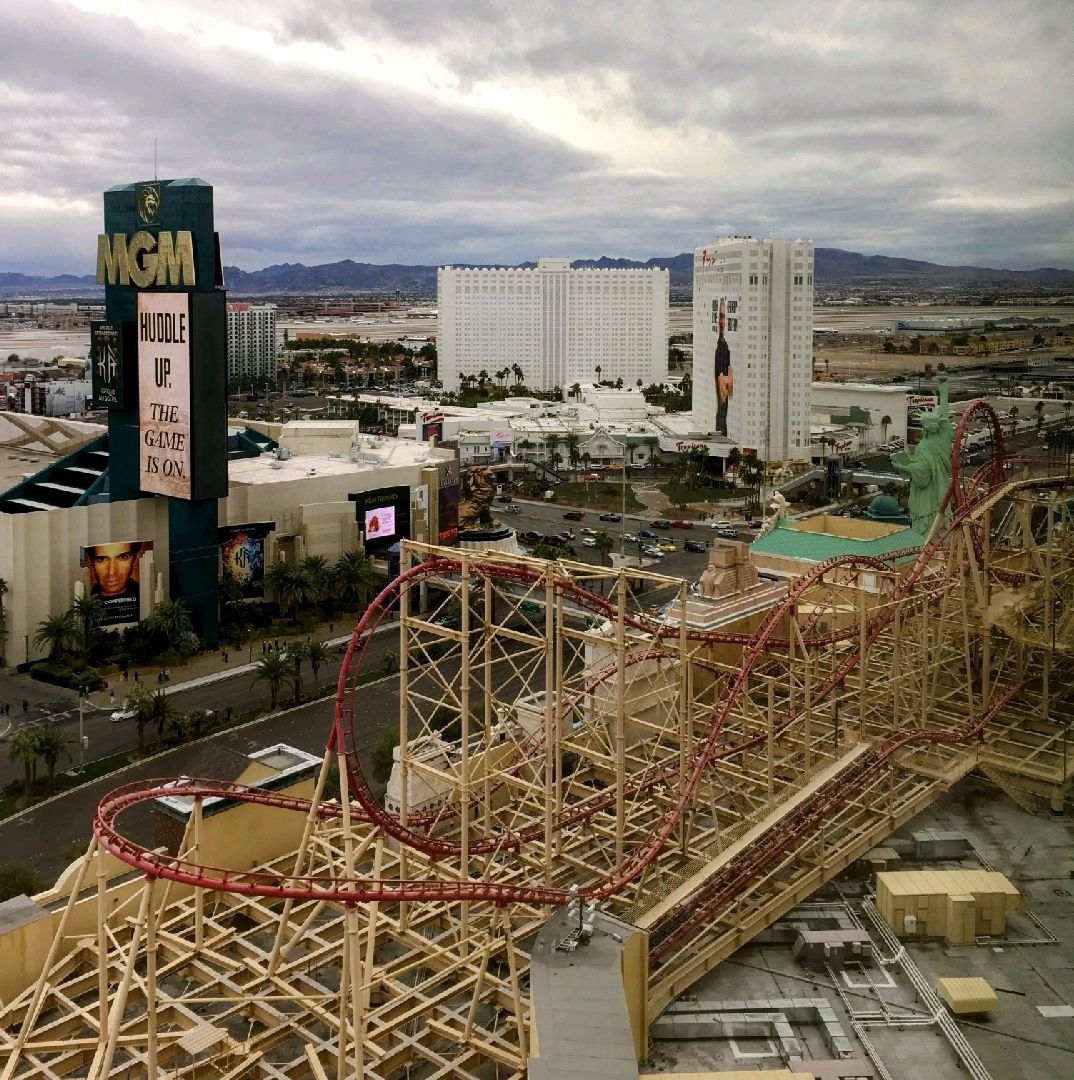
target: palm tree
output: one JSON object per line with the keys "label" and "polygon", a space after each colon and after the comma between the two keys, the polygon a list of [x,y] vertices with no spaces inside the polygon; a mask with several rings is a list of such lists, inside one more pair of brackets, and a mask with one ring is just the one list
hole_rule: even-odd
{"label": "palm tree", "polygon": [[314,695],[319,692],[319,670],[323,663],[330,659],[330,651],[324,642],[315,641],[306,644],[306,658],[310,663],[313,672],[314,688]]}
{"label": "palm tree", "polygon": [[595,538],[595,547],[601,558],[602,565],[606,564],[607,558],[614,546],[614,542],[611,536],[604,530],[598,532]]}
{"label": "palm tree", "polygon": [[368,601],[369,594],[376,582],[377,578],[373,565],[368,557],[361,552],[349,551],[340,556],[332,567],[332,583],[336,596],[342,601],[363,610]]}
{"label": "palm tree", "polygon": [[77,643],[79,635],[75,615],[69,610],[59,614],[50,615],[37,624],[37,630],[33,642],[36,647],[47,645],[49,649],[49,658],[53,659]]}
{"label": "palm tree", "polygon": [[1012,405],[1009,410],[1008,417],[1011,423],[1011,434],[1012,438],[1016,434],[1017,426],[1017,420],[1019,413],[1018,406]]}
{"label": "palm tree", "polygon": [[1036,429],[1038,433],[1042,430],[1044,419],[1044,414],[1045,406],[1043,400],[1038,400],[1034,407],[1034,411],[1036,415]]}
{"label": "palm tree", "polygon": [[730,474],[732,483],[732,491],[735,487],[738,479],[738,471],[741,465],[742,459],[741,449],[735,445],[729,452],[726,462],[725,473]]}
{"label": "palm tree", "polygon": [[299,571],[303,579],[302,583],[306,593],[303,602],[318,603],[328,594],[330,587],[330,569],[326,557],[319,555],[305,557],[299,566]]}
{"label": "palm tree", "polygon": [[574,382],[571,386],[569,391],[571,396],[576,399],[580,396],[581,391],[581,387],[579,382]]}
{"label": "palm tree", "polygon": [[515,385],[516,387],[522,385],[524,378],[524,372],[521,366],[517,363],[513,363],[511,366],[511,370],[514,376]]}
{"label": "palm tree", "polygon": [[25,796],[28,803],[32,798],[37,758],[39,754],[37,736],[39,725],[27,725],[17,729],[11,737],[9,745],[9,759],[15,764],[21,763],[24,768],[24,778]]}
{"label": "palm tree", "polygon": [[303,584],[300,572],[297,567],[291,566],[281,560],[270,565],[265,572],[265,585],[275,597],[282,612],[290,618],[303,593]]}
{"label": "palm tree", "polygon": [[291,666],[291,676],[294,692],[294,704],[299,705],[301,698],[302,676],[301,668],[307,653],[307,643],[298,641],[288,643],[283,659]]}
{"label": "palm tree", "polygon": [[197,642],[190,614],[182,599],[165,599],[156,604],[145,621],[147,627],[167,640],[170,649],[183,657],[197,650]]}
{"label": "palm tree", "polygon": [[45,760],[47,771],[48,794],[54,793],[55,785],[55,773],[57,763],[61,756],[70,756],[71,736],[59,727],[54,725],[39,727],[36,732],[36,753]]}
{"label": "palm tree", "polygon": [[102,622],[104,615],[104,607],[103,602],[99,597],[85,594],[76,598],[71,607],[71,612],[82,628],[82,646],[84,654],[89,652],[94,630]]}
{"label": "palm tree", "polygon": [[268,686],[270,694],[270,710],[276,710],[279,690],[284,681],[291,675],[292,667],[277,653],[273,650],[257,661],[252,686],[264,681]]}
{"label": "palm tree", "polygon": [[882,438],[882,442],[886,442],[887,438],[887,430],[893,419],[888,415],[884,415],[881,419]]}
{"label": "palm tree", "polygon": [[598,383],[600,382],[600,378],[602,371],[602,366],[598,363],[595,367],[596,374]]}
{"label": "palm tree", "polygon": [[146,683],[137,682],[132,684],[124,700],[124,710],[132,714],[136,727],[138,744],[137,750],[139,757],[144,756],[144,733],[146,725],[155,717],[155,700],[158,695]]}

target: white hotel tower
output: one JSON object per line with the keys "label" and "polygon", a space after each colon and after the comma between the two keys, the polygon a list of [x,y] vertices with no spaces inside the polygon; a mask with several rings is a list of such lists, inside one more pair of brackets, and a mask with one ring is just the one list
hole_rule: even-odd
{"label": "white hotel tower", "polygon": [[569,388],[573,383],[622,379],[625,386],[664,382],[667,370],[669,272],[662,269],[571,269],[569,259],[540,258],[536,269],[443,267],[438,270],[438,373],[445,389],[457,391],[460,375],[476,376],[483,370],[490,374],[515,364],[522,368],[524,384],[533,389]]}
{"label": "white hotel tower", "polygon": [[695,250],[693,274],[694,361],[692,411],[697,428],[727,438],[730,445],[752,449],[764,460],[809,459],[810,437],[814,249],[811,241],[755,240],[751,237],[731,237]]}

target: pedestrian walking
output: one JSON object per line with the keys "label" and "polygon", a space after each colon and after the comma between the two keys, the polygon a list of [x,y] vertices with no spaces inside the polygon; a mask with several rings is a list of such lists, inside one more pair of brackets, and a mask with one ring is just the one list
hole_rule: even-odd
{"label": "pedestrian walking", "polygon": [[22,702],[22,709],[24,713],[28,712],[29,704],[28,700],[24,698]]}
{"label": "pedestrian walking", "polygon": [[223,650],[223,660],[225,664],[227,663],[229,658],[229,654],[227,650]]}
{"label": "pedestrian walking", "polygon": [[138,671],[136,670],[133,677],[135,682],[139,682],[140,680],[140,675]]}
{"label": "pedestrian walking", "polygon": [[110,690],[109,695],[109,705],[111,706],[115,704],[115,694],[113,690]]}
{"label": "pedestrian walking", "polygon": [[124,682],[129,681],[129,671],[124,667],[123,674],[123,678]]}

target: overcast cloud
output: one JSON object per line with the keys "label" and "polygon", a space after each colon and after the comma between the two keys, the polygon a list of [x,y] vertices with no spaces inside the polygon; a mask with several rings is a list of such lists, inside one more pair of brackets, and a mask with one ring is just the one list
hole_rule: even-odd
{"label": "overcast cloud", "polygon": [[195,0],[159,5],[101,0],[0,2],[0,271],[90,273],[106,187],[153,176],[153,138],[158,138],[160,177],[199,176],[213,185],[226,262],[250,270],[280,262],[515,262],[541,255],[650,257],[688,250],[729,232],[812,237],[819,246],[1011,268],[1074,265],[1074,122],[1069,104],[1074,72],[1074,22],[1068,0],[859,0],[793,3],[776,0],[561,0],[287,0]]}

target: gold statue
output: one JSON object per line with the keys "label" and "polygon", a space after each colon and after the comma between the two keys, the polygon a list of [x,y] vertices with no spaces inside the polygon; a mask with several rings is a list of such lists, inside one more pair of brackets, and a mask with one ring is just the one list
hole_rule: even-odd
{"label": "gold statue", "polygon": [[486,466],[471,466],[463,471],[458,512],[459,516],[458,526],[460,534],[475,532],[479,533],[499,528],[501,523],[493,517],[490,509],[496,492],[496,481],[494,471]]}

